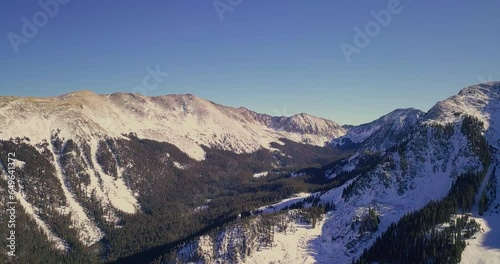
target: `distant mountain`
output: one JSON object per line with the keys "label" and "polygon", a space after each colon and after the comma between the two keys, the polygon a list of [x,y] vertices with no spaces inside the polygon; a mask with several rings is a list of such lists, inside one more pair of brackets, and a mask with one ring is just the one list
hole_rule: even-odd
{"label": "distant mountain", "polygon": [[387,114],[372,122],[355,126],[349,125],[343,127],[347,130],[346,134],[332,140],[332,145],[347,148],[354,146],[359,146],[363,145],[366,148],[370,148],[374,150],[382,150],[392,146],[396,143],[401,140],[404,135],[409,131],[409,129],[416,125],[419,120],[424,114],[424,112],[413,108],[406,109],[397,109]]}

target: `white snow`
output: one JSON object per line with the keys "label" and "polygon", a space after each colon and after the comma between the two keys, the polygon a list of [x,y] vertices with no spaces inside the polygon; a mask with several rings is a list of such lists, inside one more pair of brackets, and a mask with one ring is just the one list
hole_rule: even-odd
{"label": "white snow", "polygon": [[92,155],[92,162],[95,168],[101,177],[102,181],[102,185],[98,187],[108,197],[111,204],[115,208],[127,213],[132,214],[136,213],[139,206],[137,200],[130,189],[126,185],[121,175],[123,169],[117,165],[118,171],[118,176],[116,180],[114,177],[106,174],[100,165],[97,160],[97,152],[98,144],[97,140],[92,139],[91,143]]}
{"label": "white snow", "polygon": [[263,171],[265,172],[261,172],[253,174],[253,177],[256,178],[264,177],[268,175],[268,171]]}
{"label": "white snow", "polygon": [[196,212],[204,210],[206,210],[210,207],[206,205],[202,205],[204,206],[199,206],[194,209],[195,213]]}
{"label": "white snow", "polygon": [[[90,185],[87,191],[87,195],[90,197],[91,193],[94,192],[97,199],[99,199],[101,205],[105,210],[106,214],[102,217],[108,222],[113,223],[117,223],[119,219],[118,218],[113,210],[108,210],[111,203],[108,194],[103,191],[103,187],[101,186],[100,181],[102,181],[102,177],[98,174],[96,170],[93,169],[93,166],[90,165],[84,157],[83,160],[88,171],[86,171],[90,178]],[[93,165],[94,164],[95,160],[92,160]],[[83,152],[80,154],[83,155]]]}
{"label": "white snow", "polygon": [[[63,251],[67,251],[68,247],[67,243],[63,240],[55,235],[50,229],[46,223],[42,220],[40,218],[34,211],[33,206],[23,197],[22,190],[15,190],[15,197],[19,202],[19,204],[23,207],[25,212],[30,217],[35,221],[37,225],[42,231],[47,238],[49,242],[53,243],[54,247],[58,250]],[[7,175],[4,170],[3,166],[0,166],[0,175],[3,180],[7,181]],[[23,162],[15,163],[18,164],[24,164]]]}
{"label": "white snow", "polygon": [[32,205],[27,201],[25,199],[21,193],[17,192],[16,192],[15,196],[16,198],[24,209],[27,214],[33,219],[34,219],[37,225],[43,232],[47,237],[47,238],[50,242],[54,244],[54,247],[58,250],[62,251],[66,251],[68,250],[68,246],[66,242],[60,238],[55,235],[49,228],[47,224],[42,220],[40,218],[34,211]]}
{"label": "white snow", "polygon": [[254,252],[250,258],[243,263],[254,263],[258,264],[269,263],[318,263],[315,241],[321,234],[324,221],[319,221],[314,228],[310,225],[303,223],[290,223],[291,226],[286,233],[280,232],[275,232],[273,247],[261,248],[261,250]]}
{"label": "white snow", "polygon": [[185,166],[180,163],[176,161],[173,162],[173,163],[175,167],[182,170],[186,168]]}
{"label": "white snow", "polygon": [[290,177],[295,178],[293,177],[298,177],[306,175],[306,173],[302,172],[303,173],[299,173],[295,171],[291,173],[290,176]]}
{"label": "white snow", "polygon": [[[472,219],[476,220],[481,226],[481,231],[476,234],[476,239],[471,239],[467,240],[468,244],[462,254],[462,259],[461,263],[467,264],[470,263],[500,263],[500,214],[495,210],[489,210],[482,216],[478,216],[478,204],[479,198],[486,185],[490,177],[497,177],[497,182],[500,182],[500,167],[498,163],[496,165],[496,172],[494,175],[490,170],[488,174],[485,178],[476,198],[476,202],[473,209],[473,215]],[[497,199],[492,204],[500,203],[500,189],[497,185]],[[497,156],[497,161],[499,160],[499,156]]]}
{"label": "white snow", "polygon": [[66,185],[59,161],[59,156],[51,152],[53,156],[56,170],[56,175],[60,183],[67,201],[68,209],[70,210],[73,223],[73,225],[79,232],[79,238],[85,245],[89,246],[97,242],[102,239],[104,235],[102,231],[90,220],[86,214],[84,209],[76,200],[74,196],[68,189]]}
{"label": "white snow", "polygon": [[466,264],[479,264],[500,263],[500,214],[495,214],[482,217],[470,217],[477,221],[481,226],[482,231],[478,232],[476,235],[476,239],[470,239],[466,240],[468,244],[462,254],[462,258],[461,263]]}
{"label": "white snow", "polygon": [[[410,211],[419,209],[432,200],[438,200],[445,196],[450,188],[454,177],[470,170],[478,171],[482,169],[479,161],[469,150],[467,141],[457,127],[453,136],[447,141],[432,137],[432,133],[421,133],[410,142],[404,155],[407,162],[407,168],[403,171],[401,158],[397,152],[393,153],[394,165],[381,164],[371,171],[357,185],[364,186],[346,200],[342,198],[343,189],[352,182],[347,182],[343,186],[330,190],[321,196],[322,201],[336,203],[336,209],[327,216],[320,236],[314,243],[318,263],[349,263],[360,255],[365,247],[369,247],[380,234],[387,229],[390,224],[398,221],[402,216]],[[367,213],[369,207],[374,208],[379,215],[381,220],[378,231],[372,234],[359,234],[357,225],[351,226],[353,220],[362,216]],[[349,159],[349,164],[341,167],[340,172],[352,169],[358,158]],[[398,192],[402,186],[403,193]]]}
{"label": "white snow", "polygon": [[[411,108],[406,109],[397,109],[383,116],[376,120],[369,123],[363,124],[356,126],[348,126],[346,134],[337,138],[335,138],[330,142],[334,145],[338,145],[341,146],[345,144],[344,140],[348,139],[354,143],[362,143],[384,127],[389,126],[392,128],[393,132],[395,131],[404,129],[405,124],[411,125],[415,125],[420,117],[424,114],[422,111]],[[378,145],[385,145],[385,142],[379,142]]]}
{"label": "white snow", "polygon": [[270,205],[261,207],[256,210],[262,211],[262,213],[270,213],[279,211],[284,208],[298,202],[302,201],[306,198],[312,195],[311,193],[307,193],[301,192],[289,198],[284,199],[281,201],[277,203]]}
{"label": "white snow", "polygon": [[10,159],[13,161],[15,167],[21,169],[25,166],[26,163],[23,161],[21,161],[17,159],[13,158]]}
{"label": "white snow", "polygon": [[[57,97],[41,98],[0,97],[3,102],[0,106],[0,123],[4,124],[0,129],[0,137],[6,139],[26,136],[33,142],[41,142],[56,129],[60,129],[60,138],[73,139],[78,137],[86,139],[99,135],[114,138],[124,138],[122,134],[136,133],[138,137],[172,143],[195,160],[203,160],[205,154],[200,145],[215,146],[240,153],[251,152],[263,147],[270,149],[270,142],[278,142],[280,138],[287,138],[294,141],[323,146],[325,142],[345,133],[344,129],[331,121],[302,114],[284,120],[292,127],[271,127],[270,116],[261,116],[246,109],[226,107],[191,95],[173,95],[153,97],[120,93],[109,95],[98,95],[87,91],[83,91]],[[295,127],[312,131],[307,133],[295,132],[286,132]]]}

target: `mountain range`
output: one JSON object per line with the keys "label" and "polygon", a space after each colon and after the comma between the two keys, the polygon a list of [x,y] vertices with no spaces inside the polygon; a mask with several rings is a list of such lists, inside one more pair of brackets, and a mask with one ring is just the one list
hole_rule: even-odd
{"label": "mountain range", "polygon": [[[138,94],[118,93],[102,95],[84,91],[48,98],[0,97],[0,155],[1,165],[0,204],[7,205],[9,164],[14,164],[17,185],[15,196],[19,204],[19,220],[27,226],[18,229],[21,256],[16,260],[22,263],[30,260],[29,250],[40,259],[50,261],[142,263],[308,263],[395,262],[372,252],[384,250],[383,244],[392,242],[388,232],[403,229],[405,223],[427,212],[436,203],[452,200],[454,212],[442,217],[447,221],[431,220],[413,240],[439,241],[441,233],[447,240],[443,252],[454,252],[445,256],[447,261],[493,263],[500,258],[500,193],[496,186],[500,176],[498,153],[500,138],[500,81],[467,86],[456,95],[439,102],[427,112],[411,108],[395,110],[372,122],[360,125],[340,125],[335,122],[303,113],[288,117],[260,114],[245,108],[227,107],[189,94],[147,97]],[[469,244],[456,253],[460,246],[457,232],[450,227],[472,219],[483,228],[465,240]],[[455,195],[453,189],[473,187],[470,195]],[[439,262],[441,256],[425,256],[426,260]],[[476,179],[475,183],[462,186],[463,179]],[[416,246],[407,252],[429,252]],[[9,153],[15,153],[15,159],[9,160]],[[6,226],[1,226],[0,233],[7,232]]]}

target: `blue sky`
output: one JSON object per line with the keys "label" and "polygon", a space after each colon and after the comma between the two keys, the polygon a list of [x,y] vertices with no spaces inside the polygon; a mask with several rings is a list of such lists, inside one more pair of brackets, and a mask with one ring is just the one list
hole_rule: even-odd
{"label": "blue sky", "polygon": [[[4,0],[0,4],[0,95],[51,96],[78,90],[91,90],[97,93],[132,92],[148,74],[148,67],[169,73],[147,95],[190,93],[225,105],[242,106],[261,112],[277,115],[305,112],[334,120],[342,124],[356,124],[370,121],[396,108],[413,107],[426,111],[435,103],[457,93],[462,87],[489,79],[500,80],[499,24],[500,1],[446,1],[400,0],[398,14],[392,14],[388,24],[370,37],[370,43],[351,56],[349,64],[340,47],[341,42],[355,46],[356,26],[366,33],[365,26],[376,21],[370,11],[387,11],[394,0],[368,1],[341,0],[337,1],[270,0],[217,0],[217,6],[229,5],[231,10],[222,14],[222,22],[213,1],[185,0],[138,1],[93,1],[69,0],[43,22],[43,8],[35,1]],[[38,19],[38,32],[35,36],[23,35],[24,16],[32,24],[34,17]],[[12,44],[12,34],[24,38],[26,43]],[[19,48],[17,54],[12,46]]]}

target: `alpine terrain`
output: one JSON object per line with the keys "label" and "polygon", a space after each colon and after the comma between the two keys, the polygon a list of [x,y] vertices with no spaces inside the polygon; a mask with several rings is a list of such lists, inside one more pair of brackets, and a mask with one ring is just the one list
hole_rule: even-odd
{"label": "alpine terrain", "polygon": [[[498,263],[500,257],[500,170],[500,82],[489,82],[465,87],[458,94],[436,104],[427,112],[411,108],[395,110],[372,122],[360,125],[340,125],[335,122],[303,113],[287,117],[262,114],[247,109],[224,106],[189,94],[148,97],[136,94],[120,93],[101,95],[86,91],[46,98],[16,97],[0,97],[0,205],[6,209],[11,203],[9,193],[15,202],[16,257],[8,259],[14,263],[257,263]],[[1,225],[1,237],[10,237],[8,225]],[[0,217],[9,220],[10,212],[2,209]],[[2,248],[1,259],[7,259],[8,250]]]}

